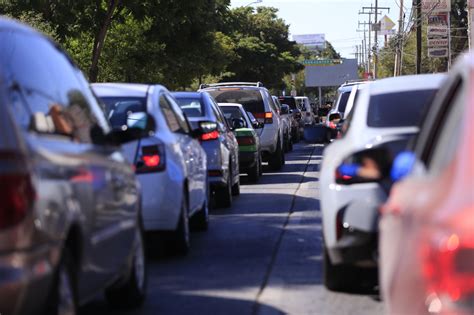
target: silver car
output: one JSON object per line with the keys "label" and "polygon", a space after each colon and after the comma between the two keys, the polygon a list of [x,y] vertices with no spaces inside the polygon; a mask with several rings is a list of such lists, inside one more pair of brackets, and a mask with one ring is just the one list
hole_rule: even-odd
{"label": "silver car", "polygon": [[135,113],[133,119],[127,120],[124,130],[112,131],[83,75],[66,54],[47,38],[27,27],[12,21],[0,18],[0,130],[0,314],[75,314],[78,307],[105,291],[107,299],[113,306],[136,307],[143,302],[146,290],[146,274],[140,215],[140,194],[133,170],[122,154],[120,144],[146,136],[155,123],[146,113]]}

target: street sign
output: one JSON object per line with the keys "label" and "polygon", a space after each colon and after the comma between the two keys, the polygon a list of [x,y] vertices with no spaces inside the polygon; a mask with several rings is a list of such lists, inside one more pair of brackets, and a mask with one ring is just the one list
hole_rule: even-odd
{"label": "street sign", "polygon": [[310,66],[330,66],[340,64],[341,64],[344,62],[340,59],[307,59],[302,62],[303,65]]}
{"label": "street sign", "polygon": [[448,38],[429,38],[428,41],[428,47],[431,48],[447,48],[449,44],[449,42]]}
{"label": "street sign", "polygon": [[380,21],[381,27],[380,25],[380,30],[383,31],[387,31],[392,30],[395,25],[395,24],[386,14]]}
{"label": "street sign", "polygon": [[437,58],[448,57],[449,51],[449,49],[447,48],[428,48],[428,57],[435,58]]}
{"label": "street sign", "polygon": [[324,48],[326,44],[325,35],[326,34],[305,34],[303,35],[293,35],[293,40],[297,42],[296,43],[309,47],[313,47]]}
{"label": "street sign", "polygon": [[430,14],[442,12],[450,12],[451,10],[451,0],[422,0],[422,12],[425,13]]}

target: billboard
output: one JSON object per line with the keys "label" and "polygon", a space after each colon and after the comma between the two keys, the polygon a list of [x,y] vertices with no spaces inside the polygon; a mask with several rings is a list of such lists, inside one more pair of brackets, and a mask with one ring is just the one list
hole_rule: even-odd
{"label": "billboard", "polygon": [[451,10],[451,0],[422,0],[422,12],[425,13],[432,14],[430,13],[450,12]]}
{"label": "billboard", "polygon": [[327,62],[319,65],[305,65],[305,83],[307,87],[330,87],[339,86],[343,83],[349,80],[359,80],[357,59],[341,59],[340,62],[332,62],[331,65]]}
{"label": "billboard", "polygon": [[300,44],[309,47],[325,48],[325,44],[326,42],[325,38],[325,34],[305,34],[303,35],[293,35],[293,40],[298,44]]}

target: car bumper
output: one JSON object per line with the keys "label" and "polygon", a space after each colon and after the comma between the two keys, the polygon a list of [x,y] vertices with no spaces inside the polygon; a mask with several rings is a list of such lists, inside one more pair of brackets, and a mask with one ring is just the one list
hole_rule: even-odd
{"label": "car bumper", "polygon": [[239,164],[240,172],[243,173],[249,169],[255,166],[259,159],[258,152],[239,152]]}
{"label": "car bumper", "polygon": [[0,314],[38,314],[44,306],[50,292],[54,277],[54,271],[59,259],[59,250],[51,245],[44,245],[34,250],[29,250],[0,254]]}
{"label": "car bumper", "polygon": [[333,264],[348,264],[363,267],[376,267],[378,260],[377,250],[378,246],[378,242],[377,241],[378,237],[377,233],[363,231],[352,229],[344,229],[341,237],[336,244],[338,246],[327,250]]}

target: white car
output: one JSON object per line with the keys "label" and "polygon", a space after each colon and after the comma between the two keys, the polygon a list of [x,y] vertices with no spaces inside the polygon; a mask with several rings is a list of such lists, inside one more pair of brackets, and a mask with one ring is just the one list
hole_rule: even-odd
{"label": "white car", "polygon": [[324,151],[320,179],[321,207],[323,222],[324,258],[324,282],[327,288],[333,290],[341,290],[352,288],[356,282],[355,277],[363,271],[373,270],[376,276],[377,258],[377,249],[376,245],[378,204],[386,198],[386,192],[378,182],[360,183],[351,182],[350,176],[341,175],[339,167],[360,150],[371,148],[376,148],[382,145],[399,146],[406,142],[408,137],[418,132],[418,127],[424,112],[445,76],[439,74],[398,77],[380,80],[364,87],[344,127],[345,131],[342,138],[333,142]]}
{"label": "white car", "polygon": [[311,125],[315,124],[317,119],[316,118],[312,110],[311,105],[309,101],[309,98],[305,96],[296,96],[295,99],[296,102],[298,107],[301,111],[302,119],[305,125]]}
{"label": "white car", "polygon": [[208,207],[209,191],[206,154],[198,141],[193,138],[194,135],[185,116],[173,97],[165,87],[157,85],[114,83],[92,84],[93,89],[106,106],[106,112],[113,128],[122,128],[124,120],[134,112],[148,112],[155,118],[157,127],[155,133],[149,137],[122,147],[126,155],[135,166],[137,177],[141,185],[142,193],[142,213],[145,232],[169,231],[171,237],[167,240],[170,250],[182,254],[186,254],[190,247],[190,219],[194,220],[197,228],[207,229],[208,223]]}

